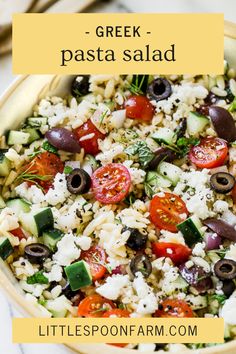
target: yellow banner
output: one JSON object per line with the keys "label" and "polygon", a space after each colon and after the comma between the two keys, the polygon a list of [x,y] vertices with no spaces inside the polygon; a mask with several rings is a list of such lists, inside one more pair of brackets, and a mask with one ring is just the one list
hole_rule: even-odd
{"label": "yellow banner", "polygon": [[30,318],[13,318],[13,342],[16,343],[164,343],[223,343],[224,331],[224,321],[220,318],[183,318],[179,319],[159,318],[99,318],[69,318],[65,319],[61,318],[54,319]]}
{"label": "yellow banner", "polygon": [[119,74],[184,74],[223,74],[224,21],[223,14],[102,14],[14,14],[13,19],[13,74],[92,74],[96,73]]}

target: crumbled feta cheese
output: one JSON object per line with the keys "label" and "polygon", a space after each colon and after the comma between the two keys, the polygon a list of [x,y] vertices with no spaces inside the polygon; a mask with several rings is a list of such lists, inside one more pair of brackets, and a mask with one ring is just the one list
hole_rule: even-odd
{"label": "crumbled feta cheese", "polygon": [[226,324],[232,325],[236,325],[236,297],[230,297],[230,298],[226,300],[221,310],[220,311],[220,317],[223,317]]}
{"label": "crumbled feta cheese", "polygon": [[146,351],[150,352],[154,352],[155,350],[156,345],[152,343],[140,343],[138,346],[138,350],[142,352],[146,352]]}
{"label": "crumbled feta cheese", "polygon": [[70,192],[68,191],[67,186],[66,177],[64,173],[57,173],[54,180],[52,189],[51,187],[45,196],[45,201],[46,199],[47,203],[54,206],[60,203],[60,204],[64,203],[66,199],[70,196]]}
{"label": "crumbled feta cheese", "polygon": [[44,273],[44,275],[48,278],[49,282],[53,282],[54,281],[58,282],[62,280],[62,272],[63,270],[61,266],[57,264],[53,264],[50,272],[48,273]]}
{"label": "crumbled feta cheese", "polygon": [[96,292],[102,296],[108,299],[113,300],[117,300],[122,293],[123,288],[124,288],[129,285],[130,281],[128,275],[121,275],[117,274],[107,278],[105,284],[102,285],[96,289]]}
{"label": "crumbled feta cheese", "polygon": [[230,259],[236,261],[236,244],[231,244],[229,250],[226,252],[225,257],[226,259]]}
{"label": "crumbled feta cheese", "polygon": [[78,238],[71,233],[69,233],[64,235],[62,239],[57,243],[57,252],[53,255],[53,259],[60,265],[65,266],[70,265],[72,262],[80,257],[81,250],[76,246],[76,239]]}
{"label": "crumbled feta cheese", "polygon": [[203,243],[199,243],[195,244],[194,249],[193,247],[192,253],[194,256],[205,257],[205,249],[206,245],[205,242],[201,242]]}
{"label": "crumbled feta cheese", "polygon": [[160,241],[163,242],[177,243],[185,245],[185,241],[183,236],[181,232],[175,233],[170,232],[166,230],[161,230],[160,233]]}
{"label": "crumbled feta cheese", "polygon": [[93,240],[89,237],[85,236],[78,236],[76,239],[76,244],[83,250],[88,250],[90,248],[92,241]]}

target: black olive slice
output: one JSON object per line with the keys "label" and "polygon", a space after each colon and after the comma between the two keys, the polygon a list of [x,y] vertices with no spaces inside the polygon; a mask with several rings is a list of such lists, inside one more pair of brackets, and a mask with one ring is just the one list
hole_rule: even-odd
{"label": "black olive slice", "polygon": [[89,75],[78,75],[73,81],[71,87],[71,92],[74,97],[78,98],[82,96],[87,95],[89,92]]}
{"label": "black olive slice", "polygon": [[27,245],[24,250],[25,256],[31,263],[36,264],[41,264],[49,257],[51,252],[47,246],[39,243],[33,243],[28,245]]}
{"label": "black olive slice", "polygon": [[236,278],[236,262],[232,260],[228,259],[224,259],[217,261],[214,266],[214,271],[217,277],[222,280],[226,279],[230,279],[231,280],[235,278]]}
{"label": "black olive slice", "polygon": [[224,280],[223,283],[222,290],[225,296],[229,297],[235,290],[236,288],[235,284],[233,280]]}
{"label": "black olive slice", "polygon": [[133,250],[136,251],[143,249],[146,245],[147,239],[148,238],[147,235],[142,234],[138,229],[129,228],[125,228],[124,231],[129,231],[130,233],[130,235],[126,243],[127,246]]}
{"label": "black olive slice", "polygon": [[150,261],[146,255],[142,254],[140,255],[138,255],[133,258],[130,263],[130,269],[133,275],[136,275],[136,273],[141,272],[146,279],[151,273],[152,271],[152,266]]}
{"label": "black olive slice", "polygon": [[221,237],[236,242],[236,232],[235,228],[231,225],[225,222],[224,220],[212,218],[209,218],[205,220],[202,223]]}
{"label": "black olive slice", "polygon": [[151,83],[148,87],[147,92],[149,97],[152,99],[156,100],[157,102],[168,98],[172,93],[172,90],[170,82],[166,79],[162,78],[158,78],[151,82]]}
{"label": "black olive slice", "polygon": [[91,186],[91,179],[89,175],[85,170],[77,168],[78,169],[74,169],[67,177],[67,188],[70,193],[75,194],[83,194],[88,192]]}
{"label": "black olive slice", "polygon": [[219,172],[214,174],[213,174],[210,179],[210,184],[213,190],[214,190],[218,193],[225,194],[229,192],[233,189],[235,182],[235,177],[232,175],[228,173],[223,172]]}

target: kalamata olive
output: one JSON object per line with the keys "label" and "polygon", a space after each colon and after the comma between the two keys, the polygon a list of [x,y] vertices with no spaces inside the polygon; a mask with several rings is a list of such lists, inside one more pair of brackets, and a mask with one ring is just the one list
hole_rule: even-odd
{"label": "kalamata olive", "polygon": [[209,105],[207,104],[202,104],[204,105],[200,105],[196,110],[199,114],[206,116],[210,115],[209,114]]}
{"label": "kalamata olive", "polygon": [[88,192],[91,186],[91,178],[88,173],[84,170],[79,168],[75,169],[71,172],[71,173],[67,175],[66,180],[67,178],[67,188],[71,194],[83,194]]}
{"label": "kalamata olive", "polygon": [[183,264],[179,266],[179,270],[181,275],[185,280],[186,282],[196,289],[198,293],[205,293],[205,292],[213,287],[213,283],[211,278],[211,274],[206,272],[205,271],[202,267],[195,265],[188,267],[187,268],[186,263]]}
{"label": "kalamata olive", "polygon": [[177,140],[185,135],[187,127],[187,120],[188,119],[184,118],[180,121],[179,125],[176,130],[176,140]]}
{"label": "kalamata olive", "polygon": [[141,254],[136,256],[131,260],[130,265],[130,269],[133,275],[136,275],[136,273],[141,272],[146,279],[152,272],[152,267],[151,263],[149,259],[146,255],[142,254]]}
{"label": "kalamata olive", "polygon": [[222,290],[225,296],[229,297],[235,290],[236,288],[235,284],[233,280],[224,280],[223,283]]}
{"label": "kalamata olive", "polygon": [[133,250],[136,251],[143,249],[146,245],[147,239],[148,238],[147,235],[142,234],[138,229],[129,228],[125,228],[124,232],[125,231],[129,231],[130,233],[130,235],[127,241],[126,240],[126,245]]}
{"label": "kalamata olive", "polygon": [[114,269],[112,271],[112,275],[116,275],[119,274],[123,275],[127,274],[126,266],[124,265],[119,265]]}
{"label": "kalamata olive", "polygon": [[80,75],[75,78],[72,83],[71,90],[72,95],[77,98],[88,94],[89,92],[89,75]]}
{"label": "kalamata olive", "polygon": [[203,223],[206,226],[221,237],[224,238],[231,240],[236,242],[236,231],[233,226],[220,219],[210,218],[207,219],[203,221]]}
{"label": "kalamata olive", "polygon": [[72,132],[65,128],[52,128],[46,132],[45,136],[48,140],[50,144],[59,149],[67,152],[78,153],[80,152],[81,148],[78,141]]}
{"label": "kalamata olive", "polygon": [[213,92],[209,92],[209,93],[205,99],[204,101],[206,105],[210,106],[216,104],[220,99],[221,98],[213,93]]}
{"label": "kalamata olive", "polygon": [[210,179],[210,184],[212,189],[218,193],[225,194],[229,192],[233,189],[235,182],[235,177],[232,175],[228,173],[223,172],[220,172],[213,174]]}
{"label": "kalamata olive", "polygon": [[154,153],[155,156],[154,157],[148,164],[148,168],[151,170],[155,170],[161,161],[171,162],[175,160],[177,157],[176,153],[172,150],[169,149],[165,147],[159,147]]}
{"label": "kalamata olive", "polygon": [[222,280],[226,279],[231,280],[236,278],[236,262],[230,259],[222,259],[218,261],[217,261],[214,266],[214,270],[215,274],[218,278]]}
{"label": "kalamata olive", "polygon": [[157,101],[157,102],[168,98],[172,93],[172,90],[170,82],[167,79],[163,78],[158,78],[151,82],[151,83],[148,87],[147,91],[149,98]]}
{"label": "kalamata olive", "polygon": [[29,260],[30,263],[37,264],[41,264],[49,257],[51,252],[47,246],[39,243],[34,243],[27,245],[24,250],[25,257]]}
{"label": "kalamata olive", "polygon": [[234,120],[232,116],[229,111],[222,107],[212,106],[209,109],[209,115],[210,117],[217,134],[221,138],[229,142],[232,142],[236,140],[236,129]]}

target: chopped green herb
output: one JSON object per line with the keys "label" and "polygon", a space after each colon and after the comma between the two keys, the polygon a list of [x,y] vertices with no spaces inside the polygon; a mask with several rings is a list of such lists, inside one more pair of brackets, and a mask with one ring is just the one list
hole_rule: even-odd
{"label": "chopped green herb", "polygon": [[124,202],[128,205],[133,205],[133,203],[134,203],[136,199],[134,194],[133,192],[129,194],[124,200]]}
{"label": "chopped green herb", "polygon": [[149,199],[153,199],[152,198],[155,193],[155,192],[152,187],[149,183],[145,182],[144,185],[144,189],[146,194]]}
{"label": "chopped green herb", "polygon": [[148,84],[149,76],[150,75],[133,75],[132,82],[130,85],[129,89],[133,94],[137,94],[138,95],[146,93]]}
{"label": "chopped green herb", "polygon": [[106,116],[108,112],[108,110],[107,110],[105,111],[104,111],[100,117],[99,127],[100,126],[101,126],[103,122],[103,121]]}
{"label": "chopped green herb", "polygon": [[58,153],[58,149],[56,148],[47,141],[46,141],[42,144],[42,148],[47,151],[52,153],[56,154]]}
{"label": "chopped green herb", "polygon": [[73,170],[74,169],[70,166],[65,166],[63,172],[65,174],[70,174]]}
{"label": "chopped green herb", "polygon": [[182,137],[178,139],[176,143],[177,148],[179,148],[179,152],[180,156],[185,156],[189,151],[191,146],[195,146],[199,144],[200,143],[200,139],[191,137],[191,138]]}
{"label": "chopped green herb", "polygon": [[229,105],[228,111],[232,113],[236,111],[236,96],[233,101],[230,106]]}
{"label": "chopped green herb", "polygon": [[212,300],[217,300],[220,305],[223,305],[225,302],[227,298],[225,295],[213,294],[215,295],[211,295],[210,298]]}
{"label": "chopped green herb", "polygon": [[147,145],[147,143],[143,141],[139,141],[132,145],[131,145],[125,149],[125,153],[126,153],[129,155],[138,155],[138,157],[140,164],[142,168],[146,168],[147,167],[149,162],[153,159],[155,155],[154,154]]}
{"label": "chopped green herb", "polygon": [[42,271],[38,271],[38,272],[31,276],[27,277],[27,284],[48,284],[49,282],[48,278],[44,276]]}

